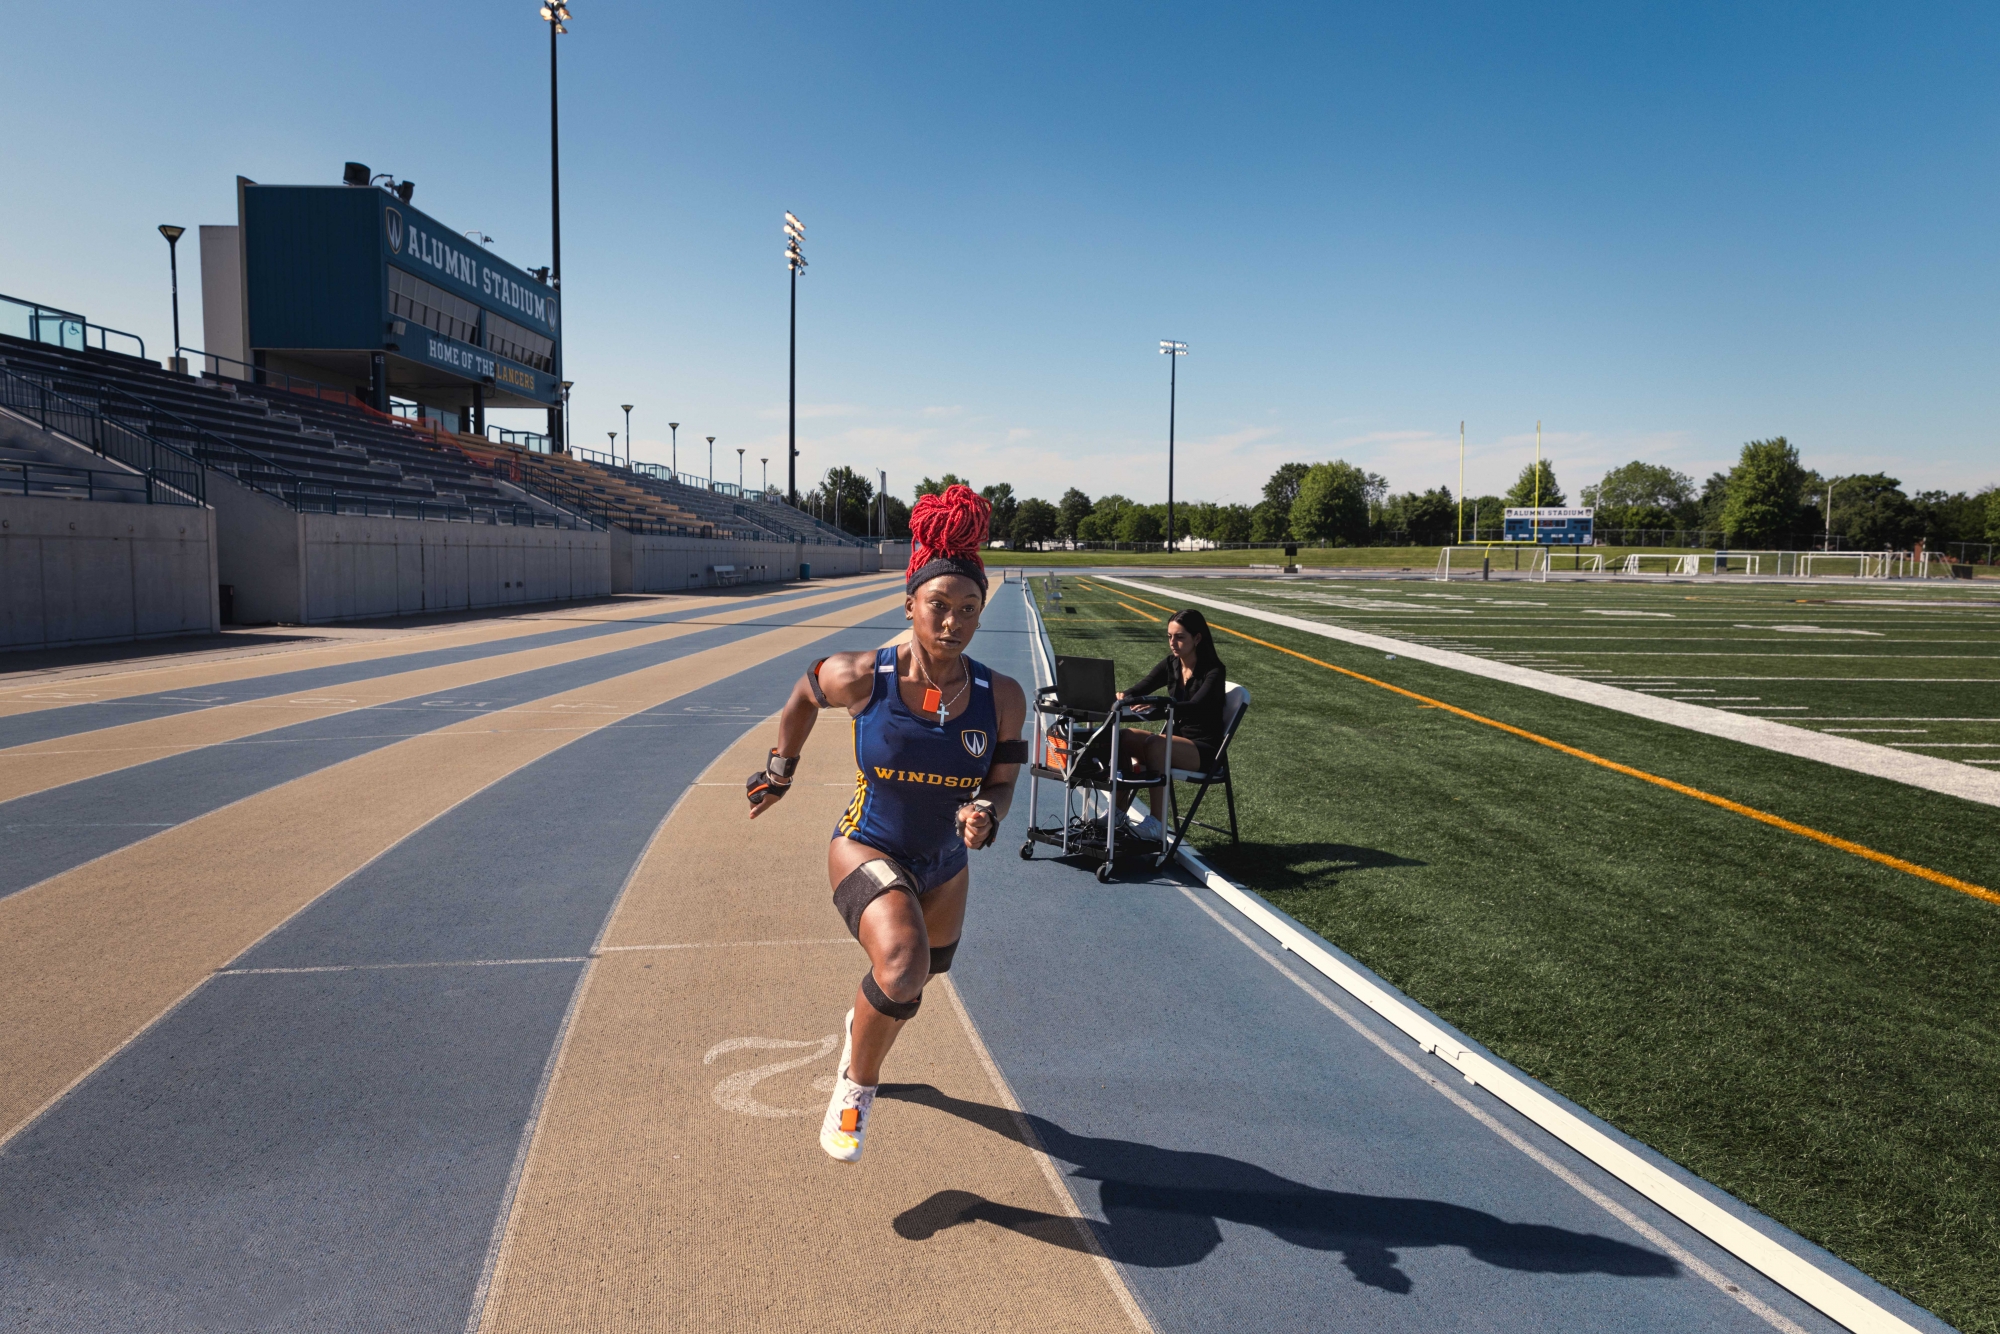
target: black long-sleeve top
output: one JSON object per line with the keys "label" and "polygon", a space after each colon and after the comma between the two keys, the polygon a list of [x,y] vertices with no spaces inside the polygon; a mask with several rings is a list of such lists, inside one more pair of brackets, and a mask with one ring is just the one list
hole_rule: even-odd
{"label": "black long-sleeve top", "polygon": [[1185,683],[1178,658],[1170,653],[1124,693],[1129,697],[1155,693],[1165,686],[1167,695],[1174,703],[1174,734],[1194,742],[1206,760],[1213,757],[1223,738],[1227,685],[1223,668],[1219,665],[1197,673]]}

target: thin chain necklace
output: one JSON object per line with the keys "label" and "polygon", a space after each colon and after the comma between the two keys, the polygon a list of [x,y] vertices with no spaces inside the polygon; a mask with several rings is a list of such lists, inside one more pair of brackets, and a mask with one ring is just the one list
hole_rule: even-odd
{"label": "thin chain necklace", "polygon": [[940,690],[930,676],[921,653],[913,645],[912,658],[928,688],[922,702],[922,712],[937,712],[940,727],[945,723],[950,708],[956,705],[965,693],[969,683],[969,671],[960,660],[962,675],[958,690],[948,704],[944,701]]}

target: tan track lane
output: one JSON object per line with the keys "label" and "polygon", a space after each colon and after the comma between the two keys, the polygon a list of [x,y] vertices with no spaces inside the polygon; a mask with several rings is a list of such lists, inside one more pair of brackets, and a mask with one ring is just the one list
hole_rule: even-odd
{"label": "tan track lane", "polygon": [[[911,1331],[1130,1331],[1146,1328],[1110,1267],[1082,1248],[1071,1205],[1022,1143],[911,1099],[878,1100],[865,1159],[852,1166],[828,1160],[816,1142],[844,1012],[867,962],[831,905],[825,877],[826,838],[853,790],[849,728],[822,724],[805,752],[797,787],[772,813],[748,824],[739,773],[752,771],[776,735],[768,721],[721,758],[663,826],[620,902],[580,994],[488,1287],[480,1334],[552,1334],[556,1331]],[[940,979],[890,1059],[888,1080],[929,1086],[1006,1119],[1006,1096],[987,1072],[976,1035]],[[1012,849],[975,856],[966,951],[979,949],[979,879],[1002,873]],[[973,1195],[1022,1230],[981,1222],[941,1225]]]}
{"label": "tan track lane", "polygon": [[677,638],[711,628],[812,607],[867,591],[862,586],[849,587],[785,603],[783,608],[743,607],[720,609],[698,620],[651,625],[584,640],[498,654],[471,661],[385,675],[317,691],[252,700],[110,726],[98,730],[0,750],[0,802],[188,751],[315,719],[450,690],[458,690],[503,677]]}
{"label": "tan track lane", "polygon": [[901,600],[898,594],[829,614],[806,626],[781,628],[520,706],[472,718],[328,767],[180,825],[0,900],[0,1144],[224,964],[367,862],[479,790],[599,728],[677,698],[891,609]]}
{"label": "tan track lane", "polygon": [[[228,658],[159,664],[131,670],[112,670],[84,677],[0,686],[0,717],[174,690],[186,690],[291,671],[380,660],[416,652],[488,643],[549,632],[552,620],[613,622],[636,619],[704,604],[728,606],[730,599],[713,595],[665,595],[642,602],[580,609],[567,613],[519,614],[496,610],[497,618],[459,627],[406,632],[387,639],[336,643]],[[852,591],[865,591],[874,580],[864,579],[845,585]],[[766,596],[772,589],[764,589],[749,596]]]}

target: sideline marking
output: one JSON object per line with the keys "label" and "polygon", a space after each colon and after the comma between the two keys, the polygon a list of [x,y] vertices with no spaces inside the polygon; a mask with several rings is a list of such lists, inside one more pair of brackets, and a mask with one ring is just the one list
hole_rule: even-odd
{"label": "sideline marking", "polygon": [[1604,768],[1653,784],[1748,818],[1985,901],[2000,904],[2000,893],[1735,801],[1597,755],[1510,724],[1504,723],[1218,624],[1219,629],[1251,642],[1470,720],[1497,729]]}
{"label": "sideline marking", "polygon": [[1131,611],[1152,623],[1159,623],[1159,618],[1151,615],[1120,600],[1118,605],[1129,611]]}
{"label": "sideline marking", "polygon": [[1401,1051],[1315,987],[1201,899],[1192,888],[1182,885],[1179,890],[1196,906],[1269,965],[1372,1044],[1484,1126],[1692,1272],[1723,1291],[1784,1334],[1808,1334],[1801,1327],[1684,1248],[1535,1146]]}

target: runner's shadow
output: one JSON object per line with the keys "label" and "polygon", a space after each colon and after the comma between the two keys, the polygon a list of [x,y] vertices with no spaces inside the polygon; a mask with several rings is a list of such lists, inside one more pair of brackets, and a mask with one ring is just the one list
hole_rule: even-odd
{"label": "runner's shadow", "polygon": [[[1676,1277],[1680,1267],[1668,1257],[1630,1243],[1547,1225],[1512,1223],[1478,1210],[1434,1200],[1368,1195],[1317,1188],[1225,1156],[1073,1134],[1048,1119],[1030,1114],[1024,1117],[1050,1156],[1074,1165],[1073,1176],[1099,1181],[1103,1221],[1079,1219],[998,1203],[964,1190],[941,1190],[895,1217],[897,1235],[918,1242],[965,1223],[986,1222],[1068,1250],[1090,1251],[1085,1229],[1111,1259],[1153,1269],[1196,1264],[1222,1243],[1221,1221],[1258,1227],[1295,1246],[1334,1253],[1358,1281],[1391,1293],[1408,1294],[1413,1283],[1397,1266],[1400,1251],[1415,1247],[1457,1247],[1485,1263],[1510,1270],[1564,1274],[1593,1273],[1642,1278]],[[884,1085],[880,1095],[946,1112],[1019,1143],[1026,1143],[1014,1114],[1002,1108],[955,1098],[927,1085]]]}

